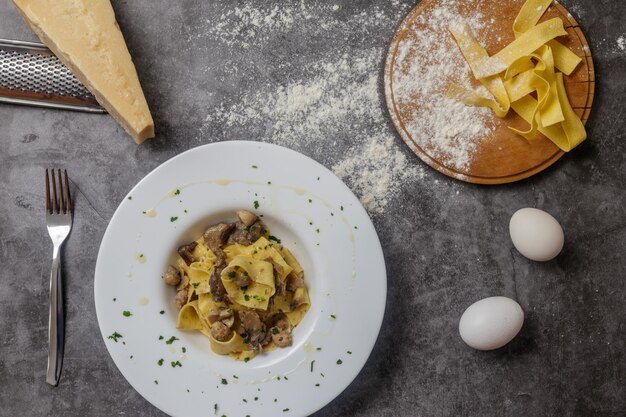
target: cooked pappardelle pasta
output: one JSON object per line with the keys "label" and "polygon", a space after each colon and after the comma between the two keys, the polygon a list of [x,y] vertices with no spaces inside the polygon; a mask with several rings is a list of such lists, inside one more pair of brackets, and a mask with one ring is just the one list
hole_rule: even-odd
{"label": "cooked pappardelle pasta", "polygon": [[247,361],[260,352],[273,350],[277,347],[286,347],[292,344],[292,330],[304,317],[311,305],[304,279],[304,271],[292,253],[275,238],[269,235],[269,231],[256,215],[246,210],[236,212],[239,221],[232,223],[221,223],[211,226],[196,240],[179,247],[177,265],[170,265],[163,277],[166,284],[176,287],[175,304],[180,309],[176,328],[183,330],[198,330],[209,338],[211,349],[216,353]]}

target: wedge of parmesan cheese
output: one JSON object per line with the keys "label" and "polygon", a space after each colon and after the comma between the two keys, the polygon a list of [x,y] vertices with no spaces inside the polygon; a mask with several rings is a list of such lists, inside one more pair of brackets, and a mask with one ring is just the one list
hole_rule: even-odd
{"label": "wedge of parmesan cheese", "polygon": [[98,102],[117,120],[130,136],[138,143],[154,136],[154,124],[133,63],[109,0],[13,0],[26,22],[39,37],[94,95]]}

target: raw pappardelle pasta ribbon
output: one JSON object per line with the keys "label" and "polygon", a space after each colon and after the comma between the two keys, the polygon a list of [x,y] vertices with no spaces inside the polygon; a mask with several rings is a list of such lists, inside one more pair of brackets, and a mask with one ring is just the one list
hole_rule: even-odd
{"label": "raw pappardelle pasta ribbon", "polygon": [[450,84],[447,95],[469,105],[489,108],[499,117],[505,117],[511,107],[517,113],[531,126],[526,130],[510,129],[529,140],[534,139],[538,130],[564,151],[569,151],[586,139],[586,132],[580,119],[572,109],[567,96],[563,80],[563,74],[570,75],[582,59],[556,40],[557,37],[567,35],[560,18],[554,18],[538,24],[539,20],[551,4],[553,0],[528,0],[522,7],[514,22],[513,29],[516,39],[493,56],[489,56],[486,50],[475,38],[468,24],[464,22],[456,22],[449,29],[474,75],[493,97],[491,98],[457,84]]}

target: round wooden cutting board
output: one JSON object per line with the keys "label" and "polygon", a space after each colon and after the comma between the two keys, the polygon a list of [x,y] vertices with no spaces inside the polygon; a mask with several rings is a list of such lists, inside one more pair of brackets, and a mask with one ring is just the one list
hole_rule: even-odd
{"label": "round wooden cutting board", "polygon": [[[395,34],[387,56],[384,74],[386,101],[392,121],[403,139],[422,160],[435,169],[451,177],[468,182],[482,184],[503,184],[527,178],[547,168],[565,153],[540,133],[530,142],[511,131],[508,126],[526,130],[527,124],[511,110],[505,118],[501,119],[492,114],[487,115],[488,134],[476,141],[467,163],[457,164],[449,157],[442,157],[428,137],[429,133],[410,126],[420,126],[418,119],[428,113],[429,97],[421,97],[419,91],[408,100],[399,100],[400,88],[397,76],[401,71],[408,74],[417,73],[421,71],[411,72],[411,65],[423,68],[429,64],[429,55],[424,53],[425,45],[434,44],[433,39],[424,39],[424,27],[440,36],[449,36],[451,45],[462,60],[462,55],[446,27],[426,27],[435,20],[432,16],[440,17],[443,8],[455,7],[454,14],[480,20],[478,26],[489,31],[488,36],[481,36],[480,32],[474,33],[491,56],[514,40],[512,27],[514,20],[525,0],[422,0],[407,16]],[[565,76],[565,85],[571,105],[585,124],[588,119],[594,96],[595,79],[592,58],[588,44],[577,22],[562,5],[555,2],[550,7],[540,21],[560,16],[569,35],[557,39],[583,59],[571,76]],[[449,78],[449,82],[439,83],[439,93],[445,93],[446,86],[456,80],[446,71],[442,71],[441,77]],[[455,76],[469,77],[473,86],[480,86],[470,73],[459,70]]]}

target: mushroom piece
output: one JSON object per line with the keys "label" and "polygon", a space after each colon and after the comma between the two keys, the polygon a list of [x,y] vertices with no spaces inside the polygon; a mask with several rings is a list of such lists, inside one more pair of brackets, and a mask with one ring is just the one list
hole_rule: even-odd
{"label": "mushroom piece", "polygon": [[229,328],[232,328],[235,322],[235,318],[233,314],[231,312],[229,315],[221,320],[219,320]]}
{"label": "mushroom piece", "polygon": [[245,227],[249,227],[256,222],[258,218],[256,215],[249,211],[245,210],[238,210],[236,213],[241,222]]}
{"label": "mushroom piece", "polygon": [[287,280],[287,290],[290,291],[294,292],[299,288],[303,288],[304,286],[304,279],[302,276],[298,275],[292,273],[292,274],[288,275]]}
{"label": "mushroom piece", "polygon": [[261,221],[257,221],[249,227],[248,232],[248,239],[252,242],[256,242],[265,232],[265,227]]}
{"label": "mushroom piece", "polygon": [[291,326],[286,318],[282,318],[277,320],[274,326],[270,330],[272,340],[277,347],[286,347],[292,345]]}
{"label": "mushroom piece", "polygon": [[204,232],[203,236],[206,246],[212,251],[222,247],[227,241],[234,227],[234,224],[221,223],[210,227]]}
{"label": "mushroom piece", "polygon": [[221,273],[223,268],[216,265],[213,270],[213,272],[209,278],[209,282],[210,292],[214,301],[219,302],[224,300],[227,293],[222,282],[221,277]]}
{"label": "mushroom piece", "polygon": [[195,261],[195,259],[193,255],[193,252],[197,245],[197,242],[194,241],[188,244],[184,245],[183,245],[178,248],[178,253],[185,262],[188,266],[189,265]]}
{"label": "mushroom piece", "polygon": [[216,307],[213,307],[209,310],[208,315],[208,319],[211,324],[215,322],[220,320],[220,315],[221,311],[220,309]]}
{"label": "mushroom piece", "polygon": [[239,311],[239,317],[244,328],[248,333],[256,333],[261,331],[264,326],[258,314],[254,311],[244,311]]}
{"label": "mushroom piece", "polygon": [[269,343],[270,338],[266,331],[266,328],[257,313],[253,311],[239,311],[239,317],[242,325],[247,334],[246,341],[253,350],[257,351],[261,351],[263,346]]}
{"label": "mushroom piece", "polygon": [[216,255],[217,259],[216,266],[217,266],[222,269],[226,266],[226,255],[223,249],[221,248],[217,248],[212,252]]}
{"label": "mushroom piece", "polygon": [[188,290],[189,289],[185,288],[177,292],[175,299],[175,303],[177,308],[180,309],[186,304],[188,297]]}
{"label": "mushroom piece", "polygon": [[219,341],[224,342],[228,341],[232,337],[233,331],[227,325],[220,321],[215,321],[211,326],[211,336],[215,339]]}
{"label": "mushroom piece", "polygon": [[180,271],[175,267],[171,265],[169,265],[167,270],[165,274],[164,275],[164,281],[167,285],[176,286],[180,283],[181,279]]}
{"label": "mushroom piece", "polygon": [[242,245],[247,246],[251,245],[252,243],[248,238],[248,233],[246,228],[242,222],[238,221],[236,224],[236,229],[230,236],[228,240],[228,245],[237,243]]}
{"label": "mushroom piece", "polygon": [[246,287],[251,284],[252,280],[249,275],[246,271],[241,271],[238,269],[229,269],[226,274],[229,279],[239,287]]}
{"label": "mushroom piece", "polygon": [[234,323],[234,316],[232,308],[224,308],[212,307],[208,313],[208,319],[211,324],[217,321],[221,321],[229,327],[231,327]]}
{"label": "mushroom piece", "polygon": [[266,230],[264,224],[258,219],[248,227],[241,221],[235,223],[236,230],[229,236],[228,243],[231,244],[238,243],[242,245],[247,246],[255,242],[264,234]]}

